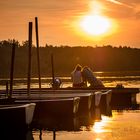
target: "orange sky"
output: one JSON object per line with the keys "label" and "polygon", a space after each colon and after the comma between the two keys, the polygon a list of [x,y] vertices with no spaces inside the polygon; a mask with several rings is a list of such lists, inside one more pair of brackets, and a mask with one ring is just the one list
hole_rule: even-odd
{"label": "orange sky", "polygon": [[[16,39],[20,41],[20,42],[24,41],[28,39],[28,22],[32,21],[34,25],[34,19],[37,15],[39,22],[39,35],[40,45],[50,44],[52,45],[56,45],[85,46],[89,45],[93,46],[98,45],[107,45],[109,44],[115,46],[123,45],[121,46],[140,47],[140,19],[139,21],[140,15],[140,0],[122,0],[118,1],[114,0],[40,0],[0,0],[0,18],[1,16],[0,24],[0,40],[9,39]],[[88,34],[87,32],[82,32],[82,29],[78,23],[80,19],[86,16],[90,15],[98,13],[110,20],[113,21],[113,26],[109,29],[111,33],[96,37]],[[35,39],[35,33],[33,29],[33,39]]]}

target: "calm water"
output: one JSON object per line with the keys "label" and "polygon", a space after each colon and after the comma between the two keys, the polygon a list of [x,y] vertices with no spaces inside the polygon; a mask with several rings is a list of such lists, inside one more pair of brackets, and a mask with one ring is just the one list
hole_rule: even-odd
{"label": "calm water", "polygon": [[[111,140],[138,140],[140,136],[140,111],[138,110],[134,110],[136,111],[127,111],[119,112],[113,111],[112,117],[110,117],[102,116],[102,120],[100,121],[95,122],[94,125],[87,129],[85,128],[78,132],[72,132],[60,131],[56,132],[56,139],[59,140],[66,140],[64,139],[71,140]],[[42,131],[42,139],[45,140],[52,140],[53,138],[52,132],[44,131]],[[33,132],[34,139],[37,140],[39,139],[39,132]]]}
{"label": "calm water", "polygon": [[[60,131],[56,133],[56,139],[59,140],[66,140],[64,139],[71,140],[78,140],[76,139],[83,140],[138,140],[140,136],[140,111],[138,110],[136,111],[127,111],[119,112],[113,111],[112,117],[110,117],[102,116],[102,120],[98,122],[97,122],[87,130],[86,129],[86,128],[79,132],[72,132]],[[42,135],[42,139],[45,140],[52,140],[52,134],[51,132],[43,131]],[[39,134],[38,132],[34,132],[33,135],[34,135],[34,139],[38,140],[39,138]]]}
{"label": "calm water", "polygon": [[[84,125],[80,127],[80,131],[73,131],[75,130],[70,131],[64,130],[60,131],[56,131],[56,140],[107,140],[138,140],[140,136],[140,110],[111,110],[112,114],[111,116],[106,116],[108,115],[101,114],[101,118],[96,120],[97,119],[93,118],[94,122],[89,125],[84,126]],[[140,72],[132,73],[111,73],[105,73],[99,72],[101,73],[96,73],[99,78],[101,78],[105,85],[106,86],[116,86],[116,84],[120,84],[120,83],[124,85],[124,87],[133,87],[140,88]],[[26,135],[26,140],[32,140],[30,139],[39,140],[52,140],[53,138],[53,132],[45,129],[46,130],[42,130],[42,134],[41,135],[39,130],[35,130]],[[25,87],[26,89],[26,82],[24,82],[23,78],[21,83],[18,78],[15,80],[19,81],[14,83],[14,88],[18,88]],[[71,85],[70,81],[64,80],[68,78],[66,77],[61,78],[64,82],[62,83],[62,87],[72,86]],[[48,79],[44,78],[44,80],[42,83],[42,87],[48,87],[52,86],[48,83],[49,77]],[[31,86],[34,87],[38,87],[38,85],[35,81]],[[137,102],[140,103],[140,96],[138,93],[137,98]],[[5,89],[5,85],[1,85],[0,87],[1,89]]]}

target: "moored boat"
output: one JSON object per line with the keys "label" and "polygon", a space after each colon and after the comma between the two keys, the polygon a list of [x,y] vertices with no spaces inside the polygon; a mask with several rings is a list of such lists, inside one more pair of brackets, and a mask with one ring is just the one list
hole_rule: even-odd
{"label": "moored boat", "polygon": [[0,105],[0,130],[4,130],[17,129],[25,129],[29,127],[32,121],[33,117],[36,104],[34,103],[30,103],[28,104],[18,104],[4,105]]}
{"label": "moored boat", "polygon": [[89,109],[90,111],[91,109],[94,105],[95,103],[93,99],[94,94],[91,92],[92,93],[88,93],[88,92],[84,94],[82,93],[69,93],[65,92],[67,93],[55,93],[39,94],[31,94],[28,98],[27,94],[22,95],[24,94],[20,95],[22,96],[15,96],[17,100],[17,102],[23,101],[24,100],[32,102],[31,101],[33,102],[37,100],[40,100],[40,102],[43,102],[43,100],[60,100],[61,102],[61,99],[65,99],[79,97],[80,99],[79,103],[78,114],[83,114],[88,113]]}
{"label": "moored boat", "polygon": [[39,121],[37,120],[45,119],[47,117],[51,117],[55,116],[56,118],[56,116],[61,117],[71,117],[76,115],[77,114],[80,100],[80,98],[78,97],[71,98],[73,97],[69,98],[61,98],[45,99],[40,100],[38,99],[25,99],[17,100],[14,102],[19,103],[28,103],[32,102],[36,103],[36,106],[34,116],[34,121]]}

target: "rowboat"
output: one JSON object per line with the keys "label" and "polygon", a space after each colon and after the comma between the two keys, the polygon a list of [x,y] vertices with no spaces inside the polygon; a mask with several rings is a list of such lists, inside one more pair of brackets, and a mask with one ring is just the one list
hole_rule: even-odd
{"label": "rowboat", "polygon": [[[33,93],[28,96],[27,94],[23,94],[23,93],[19,95],[15,94],[13,95],[16,100],[15,102],[23,102],[25,103],[30,102],[34,102],[36,103],[36,107],[35,114],[42,114],[42,116],[45,116],[51,114],[53,109],[55,113],[56,111],[58,112],[53,115],[61,116],[59,114],[62,116],[71,116],[72,114],[88,116],[89,112],[94,110],[95,108],[95,107],[103,105],[105,107],[110,104],[111,98],[110,96],[112,92],[111,93],[111,90],[106,91],[100,91],[93,93],[95,92],[81,92],[77,93],[76,91],[74,92],[61,92],[43,93],[42,94],[36,93],[33,94]],[[79,102],[75,100],[75,106],[78,106],[75,112],[72,113],[73,104],[71,104],[71,107],[67,108],[66,108],[69,103],[69,98],[76,99],[74,98],[78,98]],[[40,113],[36,110],[40,109],[42,110],[42,113]],[[52,105],[47,105],[50,101]],[[100,103],[100,101],[101,99],[102,101],[102,103]],[[106,98],[110,97],[109,100]],[[59,105],[61,107],[58,109]],[[103,102],[103,99],[104,100],[106,101]],[[61,105],[63,102],[63,106]],[[68,109],[69,111],[69,112],[67,111]],[[58,104],[57,106],[55,105]],[[98,94],[99,93],[101,94]],[[58,110],[60,111],[57,111]]]}
{"label": "rowboat", "polygon": [[30,103],[28,104],[16,104],[4,105],[0,105],[0,130],[4,130],[17,129],[25,129],[29,127],[32,121],[33,117],[36,104],[34,103]]}
{"label": "rowboat", "polygon": [[79,97],[80,102],[79,100],[78,114],[83,114],[88,113],[89,110],[91,110],[95,103],[95,101],[93,99],[94,94],[92,92],[90,93],[84,93],[86,94],[80,93],[55,93],[39,94],[30,94],[29,98],[27,94],[22,94],[21,96],[17,95],[19,96],[14,95],[15,98],[16,96],[16,102],[19,102],[25,100],[31,102],[31,101],[33,102],[37,100],[39,101],[40,99],[40,102],[43,102],[43,100],[50,101],[56,100],[58,101],[62,101],[62,99],[65,99],[66,100],[70,98],[74,98]]}
{"label": "rowboat", "polygon": [[33,120],[36,121],[44,119],[47,117],[51,117],[55,116],[60,117],[71,117],[76,115],[78,111],[79,104],[80,98],[76,97],[70,98],[61,98],[45,99],[40,99],[42,100],[38,99],[26,99],[28,98],[24,99],[16,100],[15,103],[32,103],[30,102],[36,103],[36,106]]}

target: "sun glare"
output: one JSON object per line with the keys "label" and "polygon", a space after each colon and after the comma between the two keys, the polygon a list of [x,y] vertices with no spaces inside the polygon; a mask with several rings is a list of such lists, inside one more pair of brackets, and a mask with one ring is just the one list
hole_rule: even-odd
{"label": "sun glare", "polygon": [[83,12],[77,19],[73,20],[71,25],[75,28],[73,28],[75,33],[82,38],[84,38],[84,40],[91,41],[96,41],[96,44],[98,41],[98,43],[104,40],[105,38],[110,36],[114,34],[118,30],[118,26],[116,20],[106,15],[105,16],[104,10],[107,7],[102,3],[101,3],[98,1],[91,1],[89,4],[89,11],[85,12],[83,16]]}
{"label": "sun glare", "polygon": [[110,128],[109,130],[108,128],[110,124],[111,120],[111,118],[104,116],[102,116],[102,121],[97,122],[99,121],[95,122],[95,124],[93,126],[92,130],[96,133],[102,133],[107,132],[111,132]]}
{"label": "sun glare", "polygon": [[97,15],[88,15],[90,16],[85,16],[80,22],[80,26],[83,30],[85,32],[89,34],[89,35],[93,35],[97,36],[105,34],[108,32],[109,32],[109,30],[111,26],[111,21],[107,18],[103,16]]}

